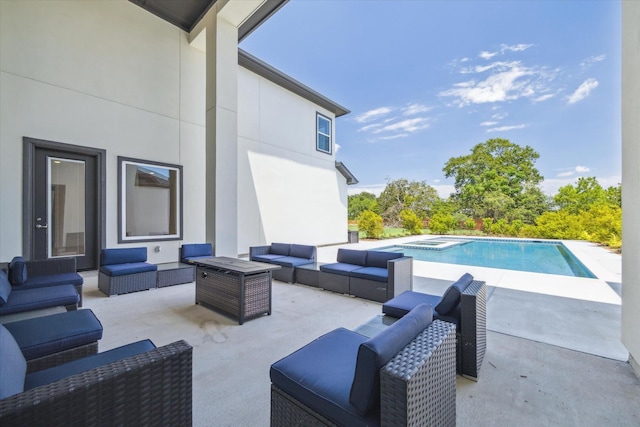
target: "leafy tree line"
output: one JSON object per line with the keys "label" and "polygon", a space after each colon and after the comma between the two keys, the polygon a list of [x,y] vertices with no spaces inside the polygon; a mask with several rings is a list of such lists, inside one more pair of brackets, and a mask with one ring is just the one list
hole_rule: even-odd
{"label": "leafy tree line", "polygon": [[402,227],[410,234],[421,234],[425,224],[432,234],[460,233],[461,228],[466,233],[479,228],[486,234],[492,235],[560,239],[581,239],[605,244],[617,248],[621,247],[621,185],[604,189],[595,177],[579,178],[575,185],[562,186],[554,197],[547,197],[539,187],[544,178],[534,166],[539,154],[529,146],[522,147],[507,140],[497,138],[475,145],[468,155],[451,158],[443,168],[444,176],[454,179],[455,192],[446,199],[441,199],[434,188],[422,181],[395,180],[388,183],[379,197],[365,192],[349,196],[348,211],[349,219],[358,221],[360,230],[370,237],[380,238],[385,227]]}

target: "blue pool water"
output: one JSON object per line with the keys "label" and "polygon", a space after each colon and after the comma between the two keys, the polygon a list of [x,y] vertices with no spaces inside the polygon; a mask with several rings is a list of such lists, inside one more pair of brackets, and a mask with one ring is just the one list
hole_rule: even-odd
{"label": "blue pool water", "polygon": [[483,240],[442,238],[432,240],[418,241],[405,244],[386,247],[377,250],[393,252],[401,252],[408,256],[412,256],[416,260],[467,265],[570,276],[579,277],[596,278],[561,242],[553,242],[502,240]]}

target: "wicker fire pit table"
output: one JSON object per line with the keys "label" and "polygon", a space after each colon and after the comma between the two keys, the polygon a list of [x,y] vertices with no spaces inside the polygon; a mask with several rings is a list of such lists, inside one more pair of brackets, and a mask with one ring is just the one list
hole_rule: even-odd
{"label": "wicker fire pit table", "polygon": [[196,270],[196,303],[230,316],[237,320],[241,326],[246,320],[266,314],[271,315],[272,277],[272,271],[282,267],[276,265],[225,257],[213,257],[195,260]]}

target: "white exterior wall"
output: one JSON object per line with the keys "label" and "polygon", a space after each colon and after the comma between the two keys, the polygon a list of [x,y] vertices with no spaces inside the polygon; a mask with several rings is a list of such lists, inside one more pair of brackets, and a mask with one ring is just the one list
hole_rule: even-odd
{"label": "white exterior wall", "polygon": [[640,334],[638,326],[640,322],[640,228],[640,175],[640,124],[640,55],[640,2],[622,1],[622,174],[623,222],[623,237],[624,247],[622,255],[622,341],[630,354],[630,363],[640,377]]}
{"label": "white exterior wall", "polygon": [[[59,142],[106,149],[106,247],[117,247],[117,155],[184,165],[184,242],[201,242],[205,240],[205,193],[203,185],[205,170],[205,54],[189,46],[184,32],[125,0],[97,1],[0,1],[0,260],[5,261],[22,252],[22,136]],[[147,247],[150,262],[176,261],[180,241],[122,245]],[[156,244],[161,246],[161,253],[152,252]]]}
{"label": "white exterior wall", "polygon": [[[250,246],[279,242],[320,245],[347,241],[347,191],[346,179],[335,169],[335,118],[332,113],[239,66],[238,81],[238,252],[247,254]],[[316,150],[316,111],[332,119],[333,151],[331,155]]]}

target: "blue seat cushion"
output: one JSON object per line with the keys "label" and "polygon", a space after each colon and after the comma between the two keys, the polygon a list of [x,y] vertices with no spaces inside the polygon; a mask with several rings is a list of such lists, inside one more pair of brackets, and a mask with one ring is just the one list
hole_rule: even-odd
{"label": "blue seat cushion", "polygon": [[2,399],[20,393],[24,390],[25,377],[27,369],[27,363],[16,341],[9,331],[0,323],[0,399]]}
{"label": "blue seat cushion", "polygon": [[72,272],[62,273],[49,275],[35,276],[31,275],[21,286],[21,289],[28,288],[34,288],[46,286],[52,286],[64,284],[79,285],[83,285],[83,278],[78,273]]}
{"label": "blue seat cushion", "polygon": [[79,359],[51,368],[35,372],[26,376],[24,387],[27,390],[43,385],[49,384],[64,378],[115,362],[128,357],[140,354],[155,348],[155,345],[149,340],[145,340],[130,344],[107,351]]}
{"label": "blue seat cushion", "polygon": [[320,266],[320,271],[336,274],[340,275],[349,276],[351,272],[358,269],[363,267],[359,265],[340,263],[334,263],[332,264],[326,264]]}
{"label": "blue seat cushion", "polygon": [[209,243],[200,243],[196,244],[183,244],[181,247],[181,256],[183,260],[188,260],[195,257],[212,257],[213,252],[212,249],[212,245]]}
{"label": "blue seat cushion", "polygon": [[132,263],[109,265],[103,265],[99,271],[109,276],[119,276],[153,271],[157,271],[157,265],[145,263],[146,262],[136,262]]}
{"label": "blue seat cushion", "polygon": [[372,267],[387,268],[387,261],[403,257],[405,255],[402,253],[393,252],[375,251],[367,251],[366,265]]}
{"label": "blue seat cushion", "polygon": [[292,244],[290,250],[289,256],[293,257],[313,260],[314,258],[313,252],[315,251],[313,246],[304,245]]}
{"label": "blue seat cushion", "polygon": [[354,375],[358,348],[367,338],[355,332],[342,328],[338,328],[320,337],[270,366],[270,376],[273,384],[298,400],[339,425],[357,426],[362,425],[378,425],[377,414],[370,414],[369,419],[362,420],[356,409],[349,401],[349,394]]}
{"label": "blue seat cushion", "polygon": [[72,285],[59,285],[53,286],[21,290],[23,289],[14,288],[11,293],[7,303],[0,307],[0,315],[29,311],[59,306],[77,305],[80,298],[74,286]]}
{"label": "blue seat cushion", "polygon": [[17,321],[5,324],[6,327],[16,340],[25,358],[29,360],[52,354],[97,341],[102,338],[103,328],[99,321],[91,310],[85,309],[72,311]]}
{"label": "blue seat cushion", "polygon": [[468,273],[465,273],[445,291],[440,302],[435,306],[435,310],[442,315],[447,315],[459,304],[461,295],[462,293],[473,280],[473,276]]}
{"label": "blue seat cushion", "polygon": [[12,289],[11,285],[4,271],[0,270],[0,306],[3,306],[7,302]]}
{"label": "blue seat cushion", "polygon": [[365,266],[366,264],[367,251],[354,250],[339,248],[337,255],[337,263],[352,264],[361,266]]}
{"label": "blue seat cushion", "polygon": [[386,283],[388,280],[388,271],[386,268],[374,267],[364,267],[351,271],[350,276],[365,279]]}
{"label": "blue seat cushion", "polygon": [[364,415],[379,405],[380,395],[380,369],[386,364],[431,323],[433,319],[431,306],[420,304],[409,313],[379,333],[364,342],[359,346],[354,378],[350,390],[350,401],[357,409],[359,414]]}
{"label": "blue seat cushion", "polygon": [[276,259],[282,258],[286,257],[284,255],[272,254],[263,254],[259,255],[253,255],[252,259],[253,261],[271,263]]}
{"label": "blue seat cushion", "polygon": [[26,264],[24,258],[20,256],[15,256],[11,261],[8,268],[9,274],[9,280],[12,285],[20,285],[24,283],[27,279],[27,271]]}
{"label": "blue seat cushion", "polygon": [[291,256],[281,257],[273,259],[270,262],[274,264],[286,267],[294,267],[302,265],[311,263],[312,261],[306,258],[299,258]]}
{"label": "blue seat cushion", "polygon": [[276,243],[271,243],[269,252],[272,254],[285,256],[289,256],[290,252],[290,248],[291,246],[290,244]]}
{"label": "blue seat cushion", "polygon": [[146,262],[147,258],[147,247],[135,247],[133,248],[102,249],[100,258],[101,266],[119,264]]}
{"label": "blue seat cushion", "polygon": [[[435,307],[440,302],[441,298],[440,296],[421,293],[413,291],[406,291],[395,297],[383,304],[382,309],[383,313],[392,317],[399,318],[403,317],[419,304],[426,304]],[[438,315],[437,310],[434,310],[434,318]]]}

